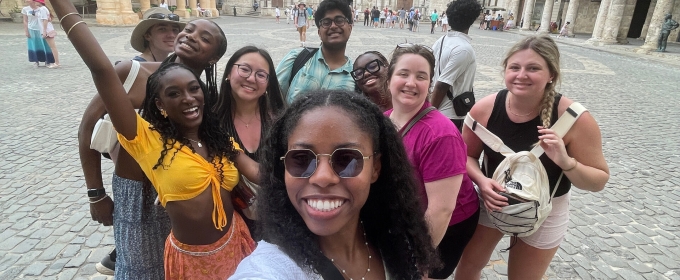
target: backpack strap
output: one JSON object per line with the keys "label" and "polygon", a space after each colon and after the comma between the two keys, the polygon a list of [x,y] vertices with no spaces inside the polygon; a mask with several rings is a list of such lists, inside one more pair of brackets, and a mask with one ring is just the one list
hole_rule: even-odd
{"label": "backpack strap", "polygon": [[409,123],[400,130],[400,134],[402,138],[403,138],[412,127],[429,112],[435,110],[435,107],[431,106],[423,110],[413,118],[411,119]]}
{"label": "backpack strap", "polygon": [[128,93],[134,83],[139,72],[140,66],[140,65],[139,61],[133,60],[132,61],[132,65],[129,73],[123,85],[126,92],[127,93]]}
{"label": "backpack strap", "polygon": [[[301,69],[306,63],[308,61],[312,58],[319,49],[320,48],[310,48],[304,47],[302,51],[299,53],[294,62],[288,83],[289,87],[289,91],[290,90],[290,86],[294,78]],[[287,98],[287,92],[284,92],[284,99]]]}
{"label": "backpack strap", "polygon": [[506,156],[516,153],[513,150],[506,146],[502,140],[497,136],[489,131],[489,130],[472,118],[470,114],[468,113],[464,121],[465,125],[467,125],[480,139],[485,144],[494,151]]}
{"label": "backpack strap", "polygon": [[[564,137],[579,117],[587,110],[584,106],[577,102],[573,102],[551,128],[560,138]],[[536,145],[531,151],[537,158],[541,156],[544,152],[543,148],[539,145]]]}

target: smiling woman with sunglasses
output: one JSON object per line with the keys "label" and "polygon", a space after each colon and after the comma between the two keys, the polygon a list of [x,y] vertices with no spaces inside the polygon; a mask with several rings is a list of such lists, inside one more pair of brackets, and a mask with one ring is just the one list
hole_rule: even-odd
{"label": "smiling woman with sunglasses", "polygon": [[356,82],[357,87],[356,91],[357,91],[365,95],[374,103],[378,105],[383,112],[392,108],[392,104],[391,97],[385,89],[385,83],[387,79],[387,74],[388,64],[387,60],[380,52],[374,51],[368,51],[358,56],[355,61],[354,66],[354,70],[350,73]]}
{"label": "smiling woman with sunglasses", "polygon": [[375,105],[362,96],[342,91],[312,91],[297,99],[273,126],[263,153],[260,172],[262,187],[258,210],[261,215],[259,222],[262,238],[253,254],[242,261],[232,279],[421,279],[424,271],[437,264],[430,237],[423,233],[428,229],[416,196],[412,169],[393,126]]}

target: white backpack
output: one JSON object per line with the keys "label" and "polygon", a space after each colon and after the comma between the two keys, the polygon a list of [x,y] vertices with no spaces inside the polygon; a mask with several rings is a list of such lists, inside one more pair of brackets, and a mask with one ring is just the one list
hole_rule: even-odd
{"label": "white backpack", "polygon": [[[530,151],[515,152],[505,145],[501,139],[476,122],[468,113],[465,123],[488,147],[506,157],[496,169],[492,178],[506,188],[506,194],[518,200],[518,203],[502,207],[500,212],[493,211],[488,213],[489,218],[498,230],[505,234],[517,237],[524,237],[533,234],[541,225],[551,212],[552,208],[551,200],[554,196],[564,174],[560,174],[552,194],[549,190],[549,180],[544,167],[539,158],[544,152],[541,146],[537,145]],[[587,109],[578,103],[574,101],[565,112],[551,128],[559,137],[563,137],[575,122]]]}

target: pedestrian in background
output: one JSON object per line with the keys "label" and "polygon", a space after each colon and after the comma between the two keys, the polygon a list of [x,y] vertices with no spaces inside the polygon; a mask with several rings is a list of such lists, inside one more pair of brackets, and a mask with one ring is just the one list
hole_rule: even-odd
{"label": "pedestrian in background", "polygon": [[437,23],[439,19],[439,15],[437,14],[437,10],[435,9],[431,15],[430,17],[431,21],[431,34],[434,34],[434,30],[435,26]]}
{"label": "pedestrian in background", "polygon": [[[555,86],[561,81],[560,54],[554,39],[547,36],[529,36],[521,40],[510,49],[503,62],[506,89],[487,96],[476,103],[470,112],[471,117],[498,137],[513,151],[528,151],[538,144],[546,152],[539,158],[545,168],[550,186],[552,209],[548,217],[533,234],[525,237],[513,237],[509,254],[507,275],[509,279],[542,279],[566,234],[569,221],[570,190],[572,184],[582,190],[595,192],[603,190],[609,178],[609,169],[603,154],[601,133],[596,121],[589,112],[585,112],[579,117],[566,135],[559,137],[550,127],[565,113],[573,101],[556,92]],[[467,146],[468,163],[467,168],[470,177],[478,187],[483,204],[478,225],[473,237],[466,248],[456,272],[456,279],[479,279],[495,248],[504,235],[493,225],[486,211],[501,211],[501,207],[508,206],[507,198],[499,194],[505,189],[491,177],[505,156],[486,146],[467,125],[462,133]],[[483,150],[485,156],[481,167],[478,160]]]}
{"label": "pedestrian in background", "polygon": [[307,23],[307,17],[306,12],[307,14],[306,4],[300,2],[297,7],[297,11],[294,11],[294,23],[296,27],[299,34],[300,42],[301,47],[305,47],[306,37],[306,32],[308,24]]}
{"label": "pedestrian in background", "polygon": [[280,22],[280,10],[278,6],[276,6],[275,9],[276,23],[279,24]]}
{"label": "pedestrian in background", "polygon": [[47,15],[43,15],[43,10],[41,10],[38,1],[45,1],[43,0],[37,0],[35,1],[27,0],[28,5],[22,9],[24,30],[27,38],[28,56],[30,62],[34,63],[35,67],[40,66],[40,62],[43,62],[45,67],[55,62],[55,59],[48,44],[44,38],[45,32],[42,25],[42,20],[47,20]]}
{"label": "pedestrian in background", "polygon": [[54,63],[47,65],[47,67],[52,69],[60,67],[59,60],[59,56],[55,40],[56,34],[52,22],[52,14],[48,8],[44,4],[44,0],[36,0],[37,4],[42,15],[46,15],[46,19],[41,19],[41,26],[43,31],[43,36],[50,48],[54,57]]}

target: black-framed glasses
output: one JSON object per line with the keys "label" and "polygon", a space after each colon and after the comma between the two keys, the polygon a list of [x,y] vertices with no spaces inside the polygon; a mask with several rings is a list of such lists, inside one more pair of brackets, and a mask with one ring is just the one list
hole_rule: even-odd
{"label": "black-framed glasses", "polygon": [[285,168],[292,177],[301,178],[308,178],[312,176],[318,167],[319,156],[330,156],[329,162],[334,172],[341,178],[349,178],[358,176],[362,172],[364,164],[364,160],[370,159],[374,155],[364,156],[360,150],[349,148],[338,148],[330,154],[317,154],[308,149],[292,149],[286,152],[286,154],[280,158],[284,163]]}
{"label": "black-framed glasses", "polygon": [[155,13],[148,16],[148,19],[166,19],[166,18],[173,21],[180,21],[180,19],[178,15],[173,13],[169,14],[157,13]]}
{"label": "black-framed glasses", "polygon": [[433,49],[430,47],[426,45],[421,44],[407,43],[401,43],[397,45],[397,49],[402,48],[408,48],[418,46],[422,47],[430,51],[431,52],[433,52]]}
{"label": "black-framed glasses", "polygon": [[350,73],[354,80],[357,81],[363,78],[366,72],[373,74],[377,73],[381,68],[382,67],[386,66],[384,62],[379,59],[374,59],[376,60],[371,61],[364,66],[366,67],[359,68],[352,71]]}
{"label": "black-framed glasses", "polygon": [[[240,77],[246,78],[246,79],[250,77],[253,72],[252,68],[250,66],[243,64],[235,64],[233,65],[238,67],[237,71]],[[263,84],[268,82],[269,80],[270,75],[263,70],[257,70],[259,71],[255,71],[255,77],[256,81]]]}
{"label": "black-framed glasses", "polygon": [[320,20],[320,23],[321,27],[326,28],[330,28],[333,22],[337,25],[335,26],[341,27],[345,25],[349,21],[346,17],[340,16],[336,16],[336,17],[332,19],[328,18],[324,18]]}

